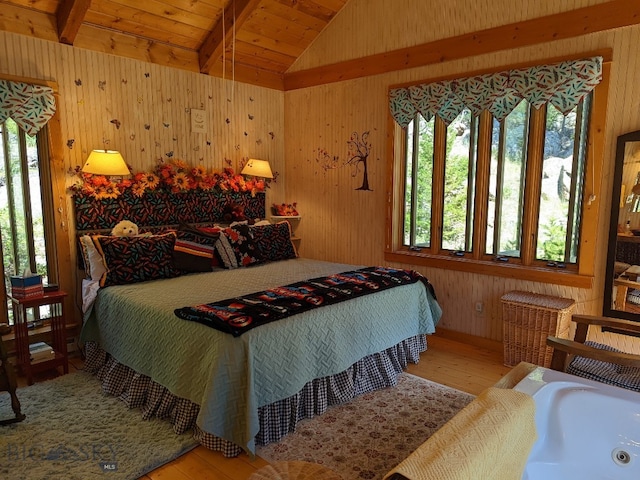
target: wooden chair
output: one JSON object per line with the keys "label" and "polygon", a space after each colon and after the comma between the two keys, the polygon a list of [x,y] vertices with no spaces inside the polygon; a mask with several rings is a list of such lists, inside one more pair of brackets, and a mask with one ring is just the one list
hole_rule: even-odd
{"label": "wooden chair", "polygon": [[607,317],[582,315],[572,315],[572,321],[576,322],[576,331],[573,340],[563,339],[551,336],[547,337],[547,344],[554,349],[551,364],[552,369],[569,373],[640,392],[640,355],[624,353],[609,346],[586,340],[588,332],[590,326],[599,327],[618,334],[640,336],[640,322]]}
{"label": "wooden chair", "polygon": [[635,281],[620,277],[614,279],[614,284],[617,288],[616,292],[615,305],[615,309],[625,311],[626,305],[629,289],[636,290],[640,290],[640,282]]}
{"label": "wooden chair", "polygon": [[15,377],[14,368],[7,360],[7,354],[1,335],[0,338],[0,392],[5,391],[9,392],[11,399],[11,406],[15,416],[11,418],[0,421],[0,425],[6,425],[24,420],[27,417],[21,413],[21,406],[16,394],[16,390],[17,386]]}

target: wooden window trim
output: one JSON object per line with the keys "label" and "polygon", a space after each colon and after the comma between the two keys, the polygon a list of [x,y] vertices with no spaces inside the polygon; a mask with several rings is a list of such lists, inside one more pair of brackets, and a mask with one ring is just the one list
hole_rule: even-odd
{"label": "wooden window trim", "polygon": [[478,260],[462,257],[446,257],[405,250],[397,250],[393,251],[385,251],[385,261],[396,263],[467,272],[477,274],[509,278],[545,283],[570,286],[580,288],[593,288],[594,277],[566,271],[555,271],[545,268],[508,263],[504,264],[491,261]]}
{"label": "wooden window trim", "polygon": [[[578,265],[577,269],[555,270],[534,262],[535,252],[535,238],[523,239],[522,263],[498,263],[483,258],[484,247],[477,249],[479,241],[474,234],[474,254],[463,257],[450,257],[440,254],[439,242],[427,252],[412,251],[402,245],[404,181],[402,176],[403,162],[396,162],[404,153],[403,133],[389,111],[387,143],[388,167],[386,222],[385,261],[399,263],[454,270],[487,275],[511,278],[583,288],[592,288],[594,282],[596,253],[596,241],[604,159],[604,128],[606,121],[606,108],[611,66],[611,50],[603,55],[603,77],[601,83],[595,88],[592,101],[584,191]],[[527,188],[537,188],[533,177],[534,169],[527,168]],[[432,222],[432,240],[439,238],[439,225],[433,224],[440,217],[436,215]],[[522,221],[535,222],[538,217],[525,206],[526,217]],[[522,65],[501,67],[482,71],[486,73],[523,66]],[[476,224],[486,222],[486,218],[478,218],[485,209],[476,210]],[[541,145],[528,145],[537,155]],[[412,83],[427,83],[445,79],[439,78]],[[476,209],[482,200],[476,191]],[[451,79],[467,75],[460,74],[446,78]],[[541,60],[530,65],[552,62]],[[591,54],[584,54],[574,58],[585,58]],[[439,178],[434,170],[434,184]],[[489,161],[479,156],[478,162]],[[478,135],[490,135],[490,132],[482,132]],[[480,182],[489,182],[484,177]]]}

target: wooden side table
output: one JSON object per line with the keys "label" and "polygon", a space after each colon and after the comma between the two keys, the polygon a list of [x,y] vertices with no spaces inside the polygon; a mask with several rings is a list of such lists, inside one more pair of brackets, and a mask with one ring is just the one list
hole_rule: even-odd
{"label": "wooden side table", "polygon": [[[67,295],[65,291],[56,291],[52,292],[46,292],[42,295],[34,297],[20,298],[11,297],[13,307],[14,321],[15,341],[18,365],[26,376],[29,385],[33,385],[33,374],[62,366],[65,374],[68,373],[68,358],[66,338],[66,327],[64,311],[64,300]],[[51,346],[54,351],[53,358],[33,363],[30,361],[27,309],[50,305],[50,314],[52,341]]]}

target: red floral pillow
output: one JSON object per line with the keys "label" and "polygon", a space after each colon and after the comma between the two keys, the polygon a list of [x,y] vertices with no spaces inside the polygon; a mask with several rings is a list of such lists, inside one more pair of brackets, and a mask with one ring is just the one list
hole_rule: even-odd
{"label": "red floral pillow", "polygon": [[241,267],[245,267],[260,262],[262,258],[258,249],[253,240],[251,229],[248,225],[236,225],[221,230],[219,239],[215,247],[218,254],[225,268],[230,269]]}

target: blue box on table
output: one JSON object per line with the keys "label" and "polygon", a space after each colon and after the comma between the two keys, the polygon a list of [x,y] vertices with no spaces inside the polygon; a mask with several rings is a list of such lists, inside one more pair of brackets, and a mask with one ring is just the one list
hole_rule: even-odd
{"label": "blue box on table", "polygon": [[15,298],[23,298],[34,297],[43,295],[44,292],[41,275],[33,275],[29,276],[10,276],[11,288],[11,295]]}

